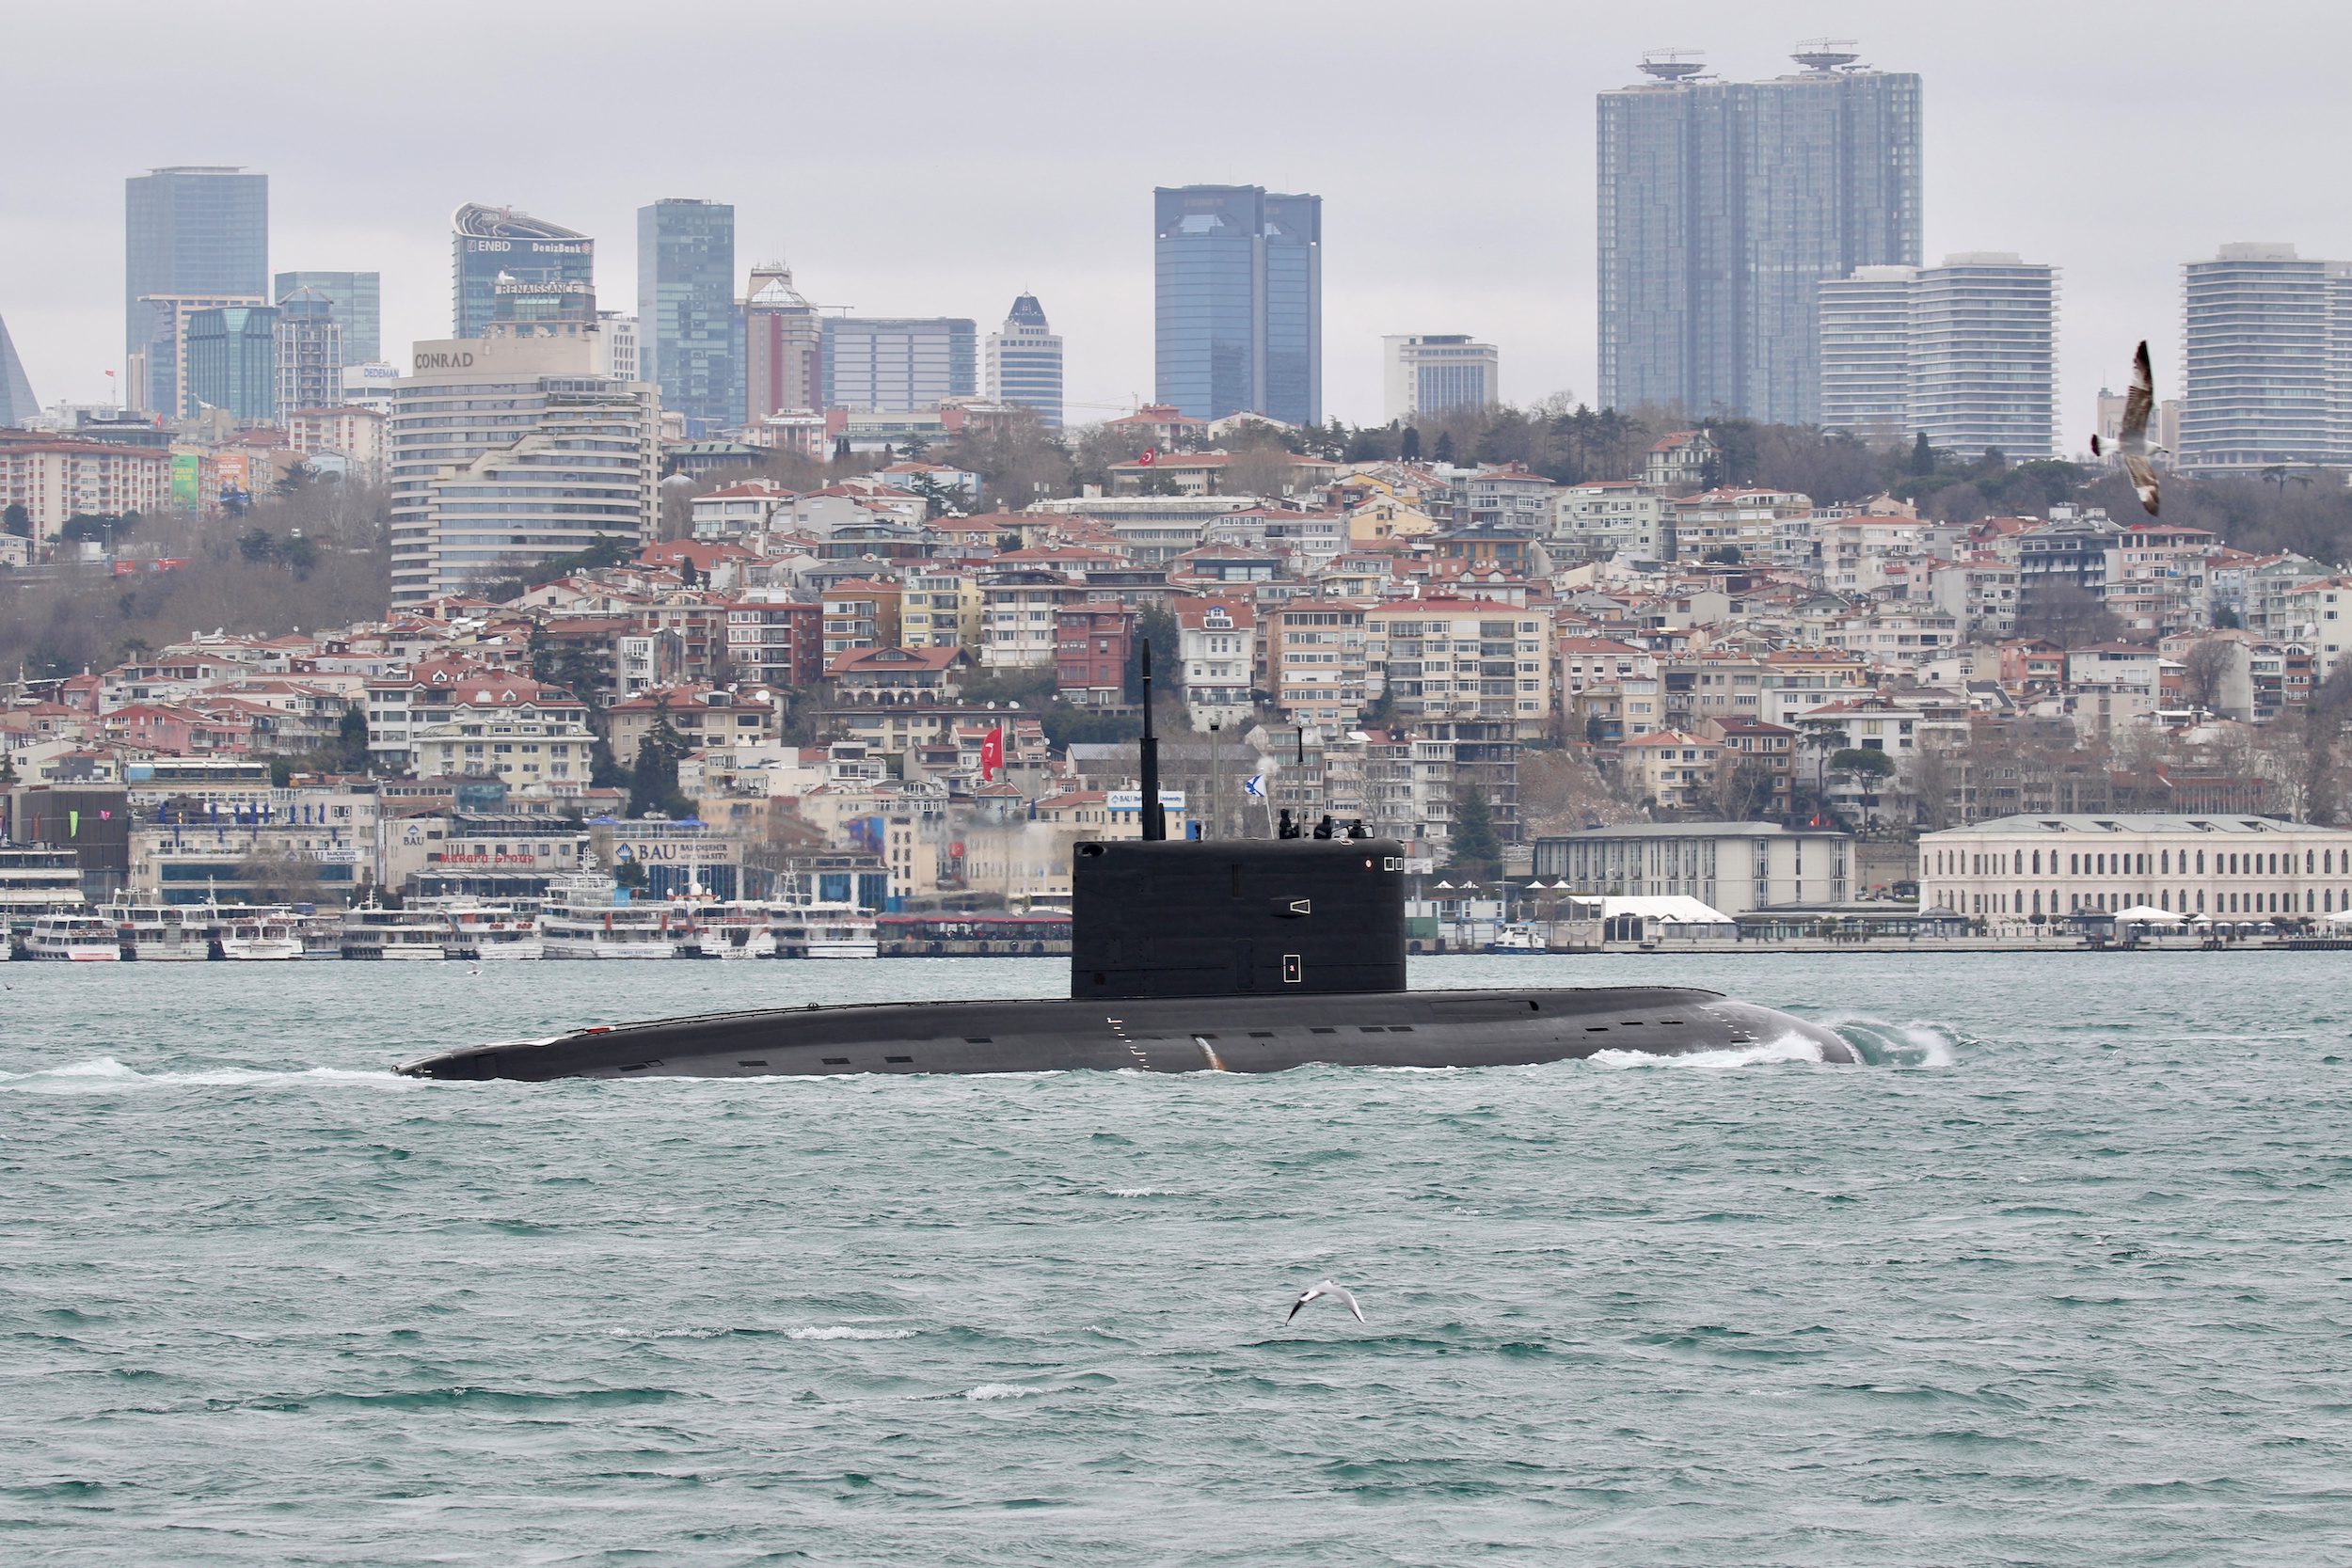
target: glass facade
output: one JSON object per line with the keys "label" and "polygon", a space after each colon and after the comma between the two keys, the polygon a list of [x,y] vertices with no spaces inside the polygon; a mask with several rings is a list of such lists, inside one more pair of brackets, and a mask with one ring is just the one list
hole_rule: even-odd
{"label": "glass facade", "polygon": [[1815,55],[1798,74],[1756,84],[1687,79],[1678,64],[1649,67],[1661,80],[1600,94],[1597,104],[1599,400],[1608,406],[1662,405],[1692,419],[1719,413],[1795,424],[1819,420],[1819,286],[1865,266],[1918,264],[1921,240],[1921,84],[1918,75],[1849,68],[1851,55]]}
{"label": "glass facade", "polygon": [[824,318],[822,322],[824,407],[880,413],[900,413],[935,406],[945,397],[976,396],[977,332],[974,321],[959,318]]}
{"label": "glass facade", "polygon": [[280,304],[298,290],[310,289],[332,302],[346,363],[363,363],[381,360],[380,310],[381,288],[379,272],[299,270],[276,273],[270,299]]}
{"label": "glass facade", "polygon": [[0,321],[0,428],[22,426],[40,411],[40,406],[4,321]]}
{"label": "glass facade", "polygon": [[126,355],[147,349],[153,313],[139,302],[149,295],[223,295],[266,301],[268,207],[266,176],[227,166],[180,166],[155,169],[126,181],[126,258],[125,296]]}
{"label": "glass facade", "polygon": [[1395,421],[1456,408],[1483,408],[1499,404],[1499,351],[1494,345],[1479,342],[1465,334],[1394,335],[1383,339],[1385,402],[1388,418]]}
{"label": "glass facade", "polygon": [[524,283],[577,283],[593,292],[594,241],[584,235],[514,209],[468,204],[453,214],[453,338],[480,338],[498,316],[496,287],[501,275]]}
{"label": "glass facade", "polygon": [[745,405],[743,322],[734,293],[735,209],[729,204],[695,199],[663,199],[638,210],[638,315],[641,336],[640,375],[659,385],[662,408],[683,414],[692,437],[740,423]]}
{"label": "glass facade", "polygon": [[277,418],[278,351],[275,333],[279,312],[273,307],[226,307],[196,311],[187,318],[185,348],[188,401],[192,409],[201,404],[225,409],[246,425],[267,424]]}
{"label": "glass facade", "polygon": [[1033,409],[1047,430],[1060,430],[1063,419],[1063,343],[1052,331],[1041,303],[1031,294],[1018,296],[1000,331],[990,336],[987,346],[988,395],[991,399]]}
{"label": "glass facade", "polygon": [[745,309],[746,420],[755,424],[779,412],[816,412],[823,406],[823,327],[818,310],[795,289],[790,269],[779,261],[753,268]]}
{"label": "glass facade", "polygon": [[1155,398],[1194,418],[1214,419],[1250,410],[1297,425],[1321,421],[1320,197],[1270,195],[1259,186],[1203,186],[1155,189]]}

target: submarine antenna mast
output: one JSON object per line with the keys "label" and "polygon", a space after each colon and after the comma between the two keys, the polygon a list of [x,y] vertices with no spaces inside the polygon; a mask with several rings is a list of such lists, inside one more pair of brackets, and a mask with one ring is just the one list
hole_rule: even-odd
{"label": "submarine antenna mast", "polygon": [[1147,640],[1140,644],[1140,666],[1143,729],[1139,743],[1140,803],[1141,838],[1148,842],[1164,841],[1167,836],[1165,816],[1160,800],[1157,740],[1152,726],[1152,643]]}

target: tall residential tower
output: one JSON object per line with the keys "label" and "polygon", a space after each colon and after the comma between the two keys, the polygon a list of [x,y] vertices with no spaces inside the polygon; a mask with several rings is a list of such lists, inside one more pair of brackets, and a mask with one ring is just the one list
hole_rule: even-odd
{"label": "tall residential tower", "polygon": [[332,314],[340,328],[343,358],[346,363],[375,362],[383,357],[380,332],[381,274],[374,272],[297,270],[276,273],[270,299],[280,304],[298,290],[310,289],[332,303]]}
{"label": "tall residential tower", "polygon": [[1063,341],[1053,333],[1040,303],[1033,294],[1024,293],[1016,298],[1000,330],[989,336],[986,346],[986,394],[993,400],[1031,408],[1046,429],[1058,431],[1063,424]]}
{"label": "tall residential tower", "polygon": [[1194,185],[1154,191],[1155,396],[1189,417],[1215,420],[1235,412],[1253,411],[1296,426],[1322,422],[1320,196],[1272,194],[1258,186]]}
{"label": "tall residential tower", "polygon": [[783,261],[755,265],[750,274],[749,293],[745,301],[747,388],[745,423],[755,425],[777,413],[820,412],[824,405],[823,357],[823,325],[817,309],[795,288],[791,270]]}
{"label": "tall residential tower", "polygon": [[1820,285],[1820,423],[1889,445],[1925,433],[1931,446],[1973,460],[1994,449],[2014,462],[2056,456],[2055,269],[2004,252],[1954,254],[1937,267],[1870,266]]}
{"label": "tall residential tower", "polygon": [[1693,419],[1719,414],[1804,424],[1819,419],[1819,285],[1865,266],[1919,264],[1921,242],[1921,78],[1860,65],[1850,43],[1820,40],[1797,52],[1798,73],[1755,84],[1705,78],[1699,62],[1679,52],[1658,52],[1642,62],[1649,81],[1598,96],[1597,176],[1599,398],[1605,406],[1664,405]]}
{"label": "tall residential tower", "polygon": [[[2185,267],[2185,396],[2176,464],[2184,469],[2211,473],[2248,472],[2292,463],[2352,466],[2352,263],[2301,258],[2292,244],[2224,244],[2215,258]],[[2160,392],[2166,388],[2161,359],[2157,360]]]}
{"label": "tall residential tower", "polygon": [[1499,352],[1494,345],[1479,342],[1464,333],[1384,336],[1383,342],[1385,411],[1389,420],[1397,421],[1459,408],[1483,409],[1500,404]]}
{"label": "tall residential tower", "polygon": [[744,410],[743,326],[735,297],[735,210],[732,205],[703,199],[664,198],[638,211],[638,316],[641,337],[640,375],[659,385],[663,409],[683,415],[691,436],[739,424]]}

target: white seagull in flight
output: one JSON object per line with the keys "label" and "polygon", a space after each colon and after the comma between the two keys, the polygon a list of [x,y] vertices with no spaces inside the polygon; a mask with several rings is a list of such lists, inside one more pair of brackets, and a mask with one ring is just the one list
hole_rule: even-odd
{"label": "white seagull in flight", "polygon": [[[2149,459],[2152,452],[2166,452],[2166,448],[2149,446],[2146,430],[2154,405],[2153,374],[2147,343],[2143,340],[2137,348],[2132,377],[2113,450],[2127,473],[2146,512],[2153,516],[2158,514],[2159,490],[2157,478]],[[2094,433],[2090,443],[2093,455],[2106,455],[2109,450]]]}
{"label": "white seagull in flight", "polygon": [[1305,1291],[1294,1304],[1285,1321],[1295,1319],[1300,1309],[1312,1301],[1324,1297],[1333,1297],[1344,1304],[1359,1323],[1366,1321],[1355,1297],[1344,1288],[1327,1278]]}

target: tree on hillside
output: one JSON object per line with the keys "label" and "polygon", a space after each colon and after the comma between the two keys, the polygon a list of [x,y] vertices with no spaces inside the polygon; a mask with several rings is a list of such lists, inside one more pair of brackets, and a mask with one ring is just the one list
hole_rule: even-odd
{"label": "tree on hillside", "polygon": [[1480,881],[1492,881],[1502,877],[1502,847],[1493,822],[1490,804],[1484,789],[1473,784],[1466,786],[1456,800],[1449,839],[1448,872]]}
{"label": "tree on hillside", "polygon": [[670,720],[666,701],[657,700],[654,724],[641,741],[628,784],[628,816],[638,819],[657,811],[675,820],[690,816],[693,808],[678,789],[677,762],[691,749]]}
{"label": "tree on hillside", "polygon": [[2182,659],[2184,694],[2192,705],[2209,712],[2218,712],[2224,683],[2234,665],[2237,657],[2233,644],[2223,639],[2208,639],[2192,646]]}
{"label": "tree on hillside", "polygon": [[32,527],[29,513],[22,503],[11,502],[0,514],[0,529],[9,535],[29,539],[32,535]]}
{"label": "tree on hillside", "polygon": [[2020,636],[2042,638],[2064,648],[2072,649],[2116,639],[2122,628],[2120,620],[2106,608],[2099,595],[2076,583],[2062,579],[2034,588],[2031,604],[2018,616],[2017,630]]}
{"label": "tree on hillside", "polygon": [[1146,604],[1138,612],[1134,645],[1126,669],[1126,698],[1131,704],[1141,701],[1140,648],[1148,644],[1152,652],[1153,692],[1164,697],[1183,690],[1183,671],[1181,656],[1181,630],[1171,610],[1163,604]]}

